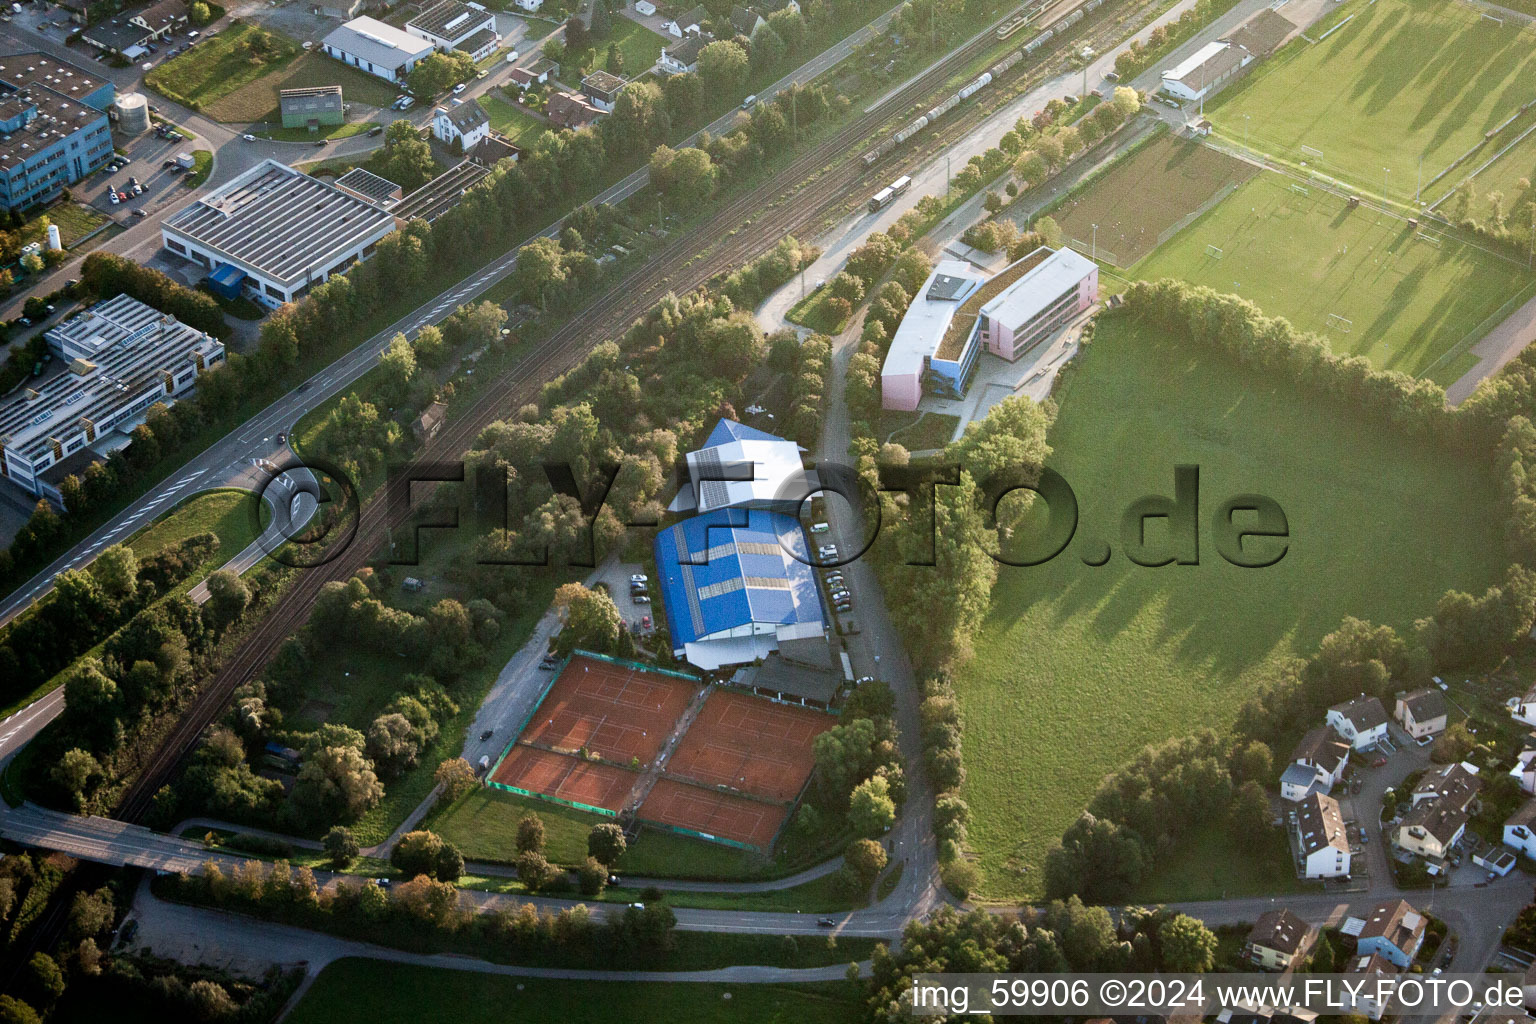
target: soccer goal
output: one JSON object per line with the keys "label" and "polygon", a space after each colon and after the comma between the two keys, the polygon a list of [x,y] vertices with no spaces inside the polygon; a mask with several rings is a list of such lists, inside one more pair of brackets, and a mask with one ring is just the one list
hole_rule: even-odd
{"label": "soccer goal", "polygon": [[1208,244],[1205,249],[1206,255],[1210,258],[1218,260],[1222,259],[1224,255],[1223,249],[1212,244]]}
{"label": "soccer goal", "polygon": [[1327,315],[1327,321],[1326,326],[1330,329],[1337,330],[1343,333],[1347,334],[1352,332],[1352,320],[1332,313]]}
{"label": "soccer goal", "polygon": [[1319,149],[1307,145],[1303,145],[1299,147],[1302,154],[1312,156],[1319,160],[1324,158],[1323,152]]}
{"label": "soccer goal", "polygon": [[1418,232],[1416,237],[1438,249],[1442,249],[1442,242],[1439,237],[1425,232]]}
{"label": "soccer goal", "polygon": [[1505,25],[1502,17],[1499,17],[1489,13],[1484,12],[1481,17],[1485,20],[1491,21],[1501,26]]}
{"label": "soccer goal", "polygon": [[1309,190],[1304,186],[1292,183],[1289,187],[1292,192],[1305,197],[1310,195]]}

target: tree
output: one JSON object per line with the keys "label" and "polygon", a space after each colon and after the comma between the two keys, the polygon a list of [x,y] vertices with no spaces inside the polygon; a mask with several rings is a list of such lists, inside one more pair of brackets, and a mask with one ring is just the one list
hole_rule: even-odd
{"label": "tree", "polygon": [[88,566],[88,570],[95,579],[104,595],[115,600],[122,600],[132,596],[137,588],[139,564],[133,548],[123,544],[115,544],[104,549]]}
{"label": "tree", "polygon": [[1141,105],[1139,97],[1135,89],[1127,86],[1117,86],[1114,91],[1111,102],[1119,115],[1122,121],[1127,120],[1139,111]]}
{"label": "tree", "polygon": [[446,844],[437,834],[427,830],[418,830],[404,834],[390,852],[390,862],[408,878],[422,875],[437,878],[437,869]]}
{"label": "tree", "polygon": [[1174,973],[1204,973],[1214,968],[1217,945],[1217,937],[1203,922],[1181,913],[1163,923],[1158,932],[1164,969]]}
{"label": "tree", "polygon": [[41,1019],[36,1010],[25,1002],[9,994],[0,994],[0,1024],[41,1024]]}
{"label": "tree", "polygon": [[1464,722],[1455,722],[1446,728],[1435,741],[1431,749],[1431,757],[1434,762],[1440,764],[1451,764],[1464,760],[1476,746],[1476,740]]}
{"label": "tree", "polygon": [[1147,856],[1139,838],[1112,821],[1101,819],[1086,810],[1064,834],[1060,844],[1047,853],[1045,868],[1045,887],[1048,898],[1064,899],[1074,894],[1094,903],[1119,903],[1143,877]]}
{"label": "tree", "polygon": [[872,839],[857,839],[848,845],[844,854],[845,865],[850,869],[860,882],[862,889],[866,890],[886,867],[888,859],[884,847]]}
{"label": "tree", "polygon": [[240,1008],[223,985],[211,979],[204,978],[192,982],[187,989],[187,1002],[193,1018],[199,1021],[214,1022],[232,1019]]}
{"label": "tree", "polygon": [[537,892],[554,876],[555,871],[541,852],[530,850],[520,854],[516,861],[517,876],[529,892]]}
{"label": "tree", "polygon": [[114,900],[110,889],[103,887],[92,893],[77,893],[71,906],[67,923],[68,934],[73,941],[102,936],[112,925],[115,915]]}
{"label": "tree", "polygon": [[607,866],[589,855],[577,869],[578,886],[581,893],[586,896],[593,897],[600,896],[606,886],[609,875]]}
{"label": "tree", "polygon": [[613,110],[600,122],[600,132],[605,149],[610,156],[619,157],[642,154],[666,138],[671,131],[671,118],[660,86],[650,81],[636,81],[625,85],[615,98]]}
{"label": "tree", "polygon": [[445,759],[440,763],[434,774],[434,780],[442,790],[442,798],[451,804],[476,786],[478,779],[474,769],[463,757]]}
{"label": "tree", "polygon": [[611,869],[625,853],[627,845],[623,830],[619,825],[611,823],[601,823],[593,826],[589,833],[587,843],[588,855]]}
{"label": "tree", "polygon": [[697,148],[687,148],[677,152],[664,145],[656,148],[651,159],[651,178],[658,191],[672,199],[681,207],[692,207],[705,201],[713,194],[719,173],[707,151]]}
{"label": "tree", "polygon": [[856,835],[870,837],[881,834],[894,823],[896,814],[895,802],[890,795],[889,783],[883,776],[874,776],[860,783],[851,794],[848,815],[849,826]]}
{"label": "tree", "polygon": [[745,83],[749,68],[749,57],[745,50],[734,41],[717,41],[706,45],[700,53],[698,63],[699,73],[705,92],[716,97],[736,96]]}
{"label": "tree", "polygon": [[[570,591],[566,586],[560,589],[568,594],[564,607],[566,624],[557,637],[557,650],[563,656],[578,647],[603,653],[614,651],[620,634],[626,631],[623,617],[610,595],[605,591],[590,590],[579,584],[572,584]],[[557,595],[557,607],[563,607]]]}
{"label": "tree", "polygon": [[21,991],[31,1005],[47,1010],[63,995],[66,986],[63,971],[53,957],[44,952],[37,952],[29,959],[19,979]]}
{"label": "tree", "polygon": [[1248,781],[1241,785],[1234,796],[1229,813],[1229,829],[1234,838],[1242,845],[1252,849],[1261,847],[1269,833],[1270,807],[1268,798],[1261,784],[1256,781]]}
{"label": "tree", "polygon": [[514,284],[525,301],[536,302],[542,307],[546,304],[548,288],[562,284],[566,279],[562,250],[558,241],[543,236],[519,248],[513,275]]}
{"label": "tree", "polygon": [[1036,220],[1032,227],[1034,231],[1039,233],[1045,240],[1045,244],[1053,248],[1058,248],[1062,243],[1062,230],[1054,219],[1047,215]]}
{"label": "tree", "polygon": [[422,99],[429,99],[446,90],[464,77],[460,64],[448,55],[441,53],[433,53],[417,63],[407,75],[407,84],[414,95]]}
{"label": "tree", "polygon": [[338,871],[345,870],[360,853],[360,847],[350,830],[343,826],[337,825],[329,829],[322,842],[323,848],[329,857],[332,868]]}
{"label": "tree", "polygon": [[624,64],[623,52],[616,42],[610,42],[607,49],[605,59],[605,67],[608,72],[617,76],[623,76]]}
{"label": "tree", "polygon": [[86,795],[91,779],[101,774],[101,768],[96,759],[87,751],[77,748],[72,748],[66,752],[50,770],[50,778],[62,789],[73,797],[77,809],[83,810],[86,803]]}
{"label": "tree", "polygon": [[218,569],[210,575],[205,583],[210,597],[205,607],[215,633],[219,633],[239,619],[246,609],[250,598],[249,588],[237,574],[227,569]]}
{"label": "tree", "polygon": [[399,711],[383,713],[374,719],[368,731],[366,751],[378,769],[391,776],[396,776],[416,765],[424,739],[417,727]]}
{"label": "tree", "polygon": [[354,820],[377,803],[384,791],[372,765],[356,747],[350,746],[321,746],[316,749],[306,749],[305,759],[289,798],[297,811],[316,823],[337,820]]}
{"label": "tree", "polygon": [[209,24],[212,20],[212,12],[209,4],[200,0],[196,0],[189,9],[189,18],[194,25],[200,27]]}
{"label": "tree", "polygon": [[545,827],[540,817],[536,813],[529,811],[519,820],[516,833],[515,846],[520,853],[533,852],[542,852],[545,844]]}
{"label": "tree", "polygon": [[413,191],[434,177],[437,169],[429,144],[416,135],[414,124],[405,120],[396,120],[387,131],[382,154],[378,156],[380,173],[401,186],[407,192]]}
{"label": "tree", "polygon": [[403,333],[397,333],[381,355],[379,360],[380,386],[386,401],[393,406],[401,405],[409,392],[410,384],[416,373],[416,355],[409,341]]}

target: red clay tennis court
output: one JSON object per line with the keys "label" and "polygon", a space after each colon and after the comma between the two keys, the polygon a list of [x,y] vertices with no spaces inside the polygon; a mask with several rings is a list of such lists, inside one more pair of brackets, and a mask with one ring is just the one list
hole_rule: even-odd
{"label": "red clay tennis court", "polygon": [[610,761],[626,762],[635,757],[646,765],[655,757],[700,687],[687,681],[581,656],[574,657],[551,687],[520,737],[522,741],[560,751],[587,749]]}
{"label": "red clay tennis court", "polygon": [[836,719],[825,713],[778,704],[740,692],[718,689],[711,693],[667,765],[668,773],[711,785],[723,784],[739,790],[775,800],[790,800],[796,797],[814,767],[813,742],[816,736],[836,725]]}
{"label": "red clay tennis court", "polygon": [[639,817],[652,822],[683,827],[706,835],[734,840],[767,851],[789,811],[788,805],[772,805],[729,794],[709,790],[667,778],[660,778],[640,808]]}
{"label": "red clay tennis court", "polygon": [[509,752],[492,773],[491,782],[531,793],[540,794],[616,812],[620,810],[639,776],[635,773],[610,765],[585,761],[576,757],[518,744]]}

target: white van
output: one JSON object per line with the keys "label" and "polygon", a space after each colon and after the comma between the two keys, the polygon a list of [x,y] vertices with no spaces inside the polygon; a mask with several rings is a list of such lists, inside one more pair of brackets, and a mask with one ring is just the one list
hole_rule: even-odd
{"label": "white van", "polygon": [[746,97],[741,105],[741,109],[745,110],[749,110],[757,103],[757,96],[754,94]]}

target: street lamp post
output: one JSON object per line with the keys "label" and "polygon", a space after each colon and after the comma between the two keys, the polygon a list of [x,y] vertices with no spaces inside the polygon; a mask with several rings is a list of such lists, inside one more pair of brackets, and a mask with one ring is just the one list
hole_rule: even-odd
{"label": "street lamp post", "polygon": [[1390,167],[1384,167],[1384,199],[1388,198]]}
{"label": "street lamp post", "polygon": [[1095,222],[1092,226],[1091,258],[1096,261],[1096,241],[1097,225]]}
{"label": "street lamp post", "polygon": [[1244,114],[1244,149],[1248,148],[1249,142],[1249,132],[1251,120],[1251,115],[1247,114]]}

